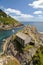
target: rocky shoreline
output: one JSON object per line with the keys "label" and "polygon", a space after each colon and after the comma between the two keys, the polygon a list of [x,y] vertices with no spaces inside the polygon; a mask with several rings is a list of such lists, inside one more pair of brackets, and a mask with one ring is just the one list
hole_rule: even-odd
{"label": "rocky shoreline", "polygon": [[0,26],[0,30],[10,30],[14,28],[24,27],[23,26],[25,25],[21,24],[17,26],[10,26],[8,25]]}
{"label": "rocky shoreline", "polygon": [[[33,58],[36,53],[36,52],[40,47],[43,46],[43,40],[42,40],[43,37],[41,35],[43,35],[37,31],[37,29],[34,26],[32,27],[31,26],[26,26],[26,27],[24,27],[24,29],[21,32],[25,33],[25,34],[29,35],[32,38],[31,44],[30,45],[29,44],[24,48],[24,47],[22,47],[21,45],[17,45],[20,44],[16,41],[16,34],[15,35],[13,35],[8,38],[6,40],[4,40],[3,48],[2,48],[5,55],[11,55],[14,56],[17,59],[18,59],[21,65],[33,65],[32,61],[33,62]],[[32,44],[34,43],[34,45],[31,45]],[[30,46],[31,45],[31,47]],[[28,48],[27,47],[28,47]]]}

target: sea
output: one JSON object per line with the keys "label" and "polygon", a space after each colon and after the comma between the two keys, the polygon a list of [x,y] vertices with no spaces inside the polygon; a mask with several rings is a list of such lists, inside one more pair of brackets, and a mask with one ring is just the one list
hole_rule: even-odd
{"label": "sea", "polygon": [[[3,46],[2,42],[4,38],[5,39],[10,36],[14,34],[18,31],[24,28],[22,27],[18,27],[20,28],[14,28],[10,30],[0,30],[0,52],[2,52],[2,44]],[[27,24],[32,25],[37,26],[35,27],[39,30],[37,31],[43,32],[43,22],[20,22],[23,23],[25,25],[29,25]]]}
{"label": "sea", "polygon": [[43,32],[43,22],[21,22],[25,25],[29,25],[27,24],[34,26],[39,30],[37,31]]}

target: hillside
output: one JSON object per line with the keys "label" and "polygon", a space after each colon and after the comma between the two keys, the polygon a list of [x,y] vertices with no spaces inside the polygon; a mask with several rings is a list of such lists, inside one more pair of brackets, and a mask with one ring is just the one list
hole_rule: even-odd
{"label": "hillside", "polygon": [[[5,12],[0,9],[0,25],[2,29],[2,27],[6,28],[9,27],[7,28],[11,27],[9,28],[16,27],[23,25],[18,21],[14,19],[10,16],[5,13]],[[7,25],[7,26],[6,27],[6,25]]]}
{"label": "hillside", "polygon": [[15,58],[13,56],[9,56],[3,55],[0,57],[0,65],[20,65],[19,61]]}

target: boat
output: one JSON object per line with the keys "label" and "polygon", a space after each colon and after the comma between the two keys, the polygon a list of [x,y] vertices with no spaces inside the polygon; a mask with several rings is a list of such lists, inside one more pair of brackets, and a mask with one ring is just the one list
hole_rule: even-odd
{"label": "boat", "polygon": [[12,30],[12,32],[15,32],[15,30]]}

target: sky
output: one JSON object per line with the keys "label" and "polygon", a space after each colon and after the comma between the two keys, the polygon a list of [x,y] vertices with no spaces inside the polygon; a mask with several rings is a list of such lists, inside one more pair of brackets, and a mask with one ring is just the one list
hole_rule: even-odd
{"label": "sky", "polygon": [[14,18],[18,20],[19,21],[26,21],[31,22],[29,21],[33,22],[31,21],[38,22],[43,22],[43,0],[0,0],[0,9],[1,9],[9,15]]}

